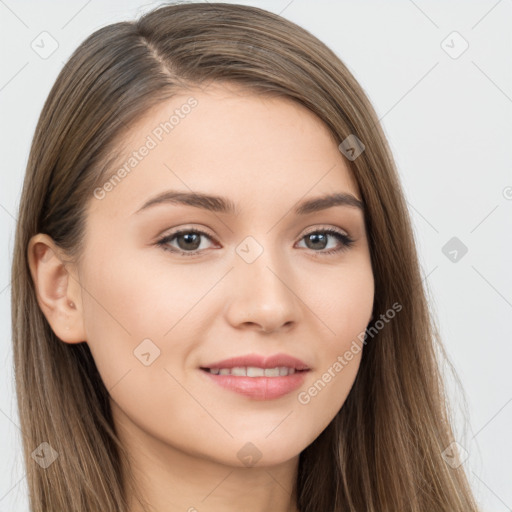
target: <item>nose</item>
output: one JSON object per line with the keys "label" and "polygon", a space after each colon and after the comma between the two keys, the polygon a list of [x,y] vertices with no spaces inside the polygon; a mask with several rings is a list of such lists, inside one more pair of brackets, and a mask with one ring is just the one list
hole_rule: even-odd
{"label": "nose", "polygon": [[283,264],[278,265],[277,258],[272,258],[269,251],[264,251],[261,256],[251,263],[247,263],[241,259],[236,262],[235,267],[231,273],[232,285],[226,314],[228,322],[237,329],[251,329],[268,333],[276,331],[292,329],[298,322],[301,312],[301,300],[296,294],[292,274]]}

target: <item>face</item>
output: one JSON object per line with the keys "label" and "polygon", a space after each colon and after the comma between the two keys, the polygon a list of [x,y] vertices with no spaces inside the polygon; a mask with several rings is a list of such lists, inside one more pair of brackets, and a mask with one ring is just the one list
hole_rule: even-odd
{"label": "face", "polygon": [[[182,94],[150,111],[123,141],[124,158],[110,174],[118,176],[95,191],[88,206],[85,247],[78,273],[81,288],[80,308],[85,337],[111,398],[115,421],[127,431],[151,442],[156,451],[174,449],[193,456],[238,467],[258,458],[258,465],[275,464],[295,457],[324,430],[345,402],[360,365],[361,350],[354,350],[354,343],[370,321],[374,295],[374,284],[363,210],[351,204],[313,203],[299,209],[301,204],[326,195],[343,194],[361,200],[360,192],[337,146],[322,122],[305,108],[286,99],[265,98],[234,88],[219,85]],[[294,368],[296,373],[275,377],[280,370],[267,370],[267,377],[227,375],[226,367],[251,367],[249,375],[265,374],[263,367]],[[226,359],[250,355],[256,359],[216,365]],[[224,198],[204,200],[184,197],[192,193]],[[277,354],[297,359],[270,359]],[[171,195],[158,201],[151,201],[166,192]],[[306,369],[299,371],[298,359]]]}

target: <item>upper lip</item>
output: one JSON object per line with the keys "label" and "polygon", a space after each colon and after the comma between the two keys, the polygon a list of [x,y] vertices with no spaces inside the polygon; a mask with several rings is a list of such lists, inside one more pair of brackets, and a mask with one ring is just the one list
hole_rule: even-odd
{"label": "upper lip", "polygon": [[202,367],[200,367],[209,369],[216,368],[251,367],[268,368],[283,367],[294,368],[297,370],[309,370],[310,368],[301,360],[292,356],[283,353],[279,353],[269,356],[265,356],[254,354],[249,354],[214,362]]}

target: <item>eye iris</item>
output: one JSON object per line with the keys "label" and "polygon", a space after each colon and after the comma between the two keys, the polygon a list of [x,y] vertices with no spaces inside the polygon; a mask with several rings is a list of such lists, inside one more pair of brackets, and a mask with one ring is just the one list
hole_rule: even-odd
{"label": "eye iris", "polygon": [[[182,234],[177,236],[178,246],[180,246],[180,249],[187,250],[193,250],[197,249],[200,245],[200,234],[191,232],[191,233]],[[186,244],[184,247],[180,244],[180,240],[185,240]],[[186,245],[192,242],[192,245]]]}
{"label": "eye iris", "polygon": [[[327,236],[326,234],[318,233],[313,233],[311,234],[306,236],[306,244],[309,248],[316,249],[324,249],[326,245],[327,241]],[[309,240],[313,240],[313,247],[309,247],[308,242]],[[315,245],[318,241],[319,240],[321,240],[320,247],[319,246]]]}

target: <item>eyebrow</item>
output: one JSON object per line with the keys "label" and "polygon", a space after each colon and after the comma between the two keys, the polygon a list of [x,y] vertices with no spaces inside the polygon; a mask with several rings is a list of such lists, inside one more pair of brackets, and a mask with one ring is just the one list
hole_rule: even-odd
{"label": "eyebrow", "polygon": [[[146,201],[135,213],[135,215],[153,206],[166,203],[192,206],[214,212],[238,215],[239,211],[235,204],[228,198],[195,192],[183,192],[168,190]],[[338,206],[342,206],[360,209],[364,213],[364,206],[361,201],[351,194],[342,192],[330,194],[309,199],[302,202],[295,206],[294,213],[297,215],[305,215],[333,207]]]}

